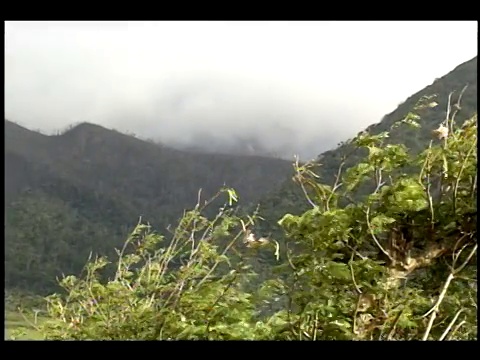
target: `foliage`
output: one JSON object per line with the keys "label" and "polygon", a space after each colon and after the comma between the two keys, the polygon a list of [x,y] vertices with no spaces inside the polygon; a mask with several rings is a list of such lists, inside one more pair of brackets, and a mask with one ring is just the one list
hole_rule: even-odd
{"label": "foliage", "polygon": [[[267,328],[255,319],[254,295],[245,290],[247,282],[256,275],[241,257],[245,229],[254,224],[255,216],[249,217],[246,221],[236,216],[230,205],[238,198],[233,190],[225,189],[229,200],[212,221],[201,215],[205,207],[199,204],[182,218],[170,239],[153,232],[148,224],[139,223],[122,250],[117,252],[119,256],[115,265],[117,269],[115,276],[106,282],[102,282],[99,274],[108,262],[106,258],[100,257],[87,263],[83,279],[68,275],[60,282],[68,294],[65,298],[56,293],[48,298],[50,316],[55,320],[43,324],[42,331],[48,339],[143,339],[147,340],[182,339],[253,339],[268,336]],[[219,240],[229,237],[227,244]]]}
{"label": "foliage", "polygon": [[[228,200],[213,220],[203,217],[200,205],[183,215],[170,240],[152,231],[149,225],[140,223],[119,254],[115,277],[103,282],[99,274],[109,261],[101,256],[87,264],[84,278],[66,277],[61,281],[67,295],[52,295],[48,299],[52,322],[43,324],[42,330],[48,339],[205,339],[348,340],[477,339],[476,298],[476,269],[477,115],[456,127],[454,105],[449,104],[446,118],[440,125],[449,129],[448,135],[441,139],[434,138],[423,152],[411,152],[404,145],[388,142],[390,131],[374,134],[363,133],[351,142],[366,152],[365,158],[353,166],[345,168],[342,162],[333,185],[321,183],[311,164],[295,164],[295,178],[312,208],[299,215],[286,214],[279,222],[288,237],[284,242],[255,237],[253,231],[259,219],[257,214],[243,219],[231,207],[238,196],[230,189],[225,189]],[[259,253],[252,244],[262,245],[273,258],[282,258],[281,264],[260,276],[251,262]],[[391,125],[391,132],[401,126],[420,127],[416,112]],[[354,193],[365,184],[373,185],[372,192],[359,198]],[[428,98],[421,98],[426,101],[416,111],[437,105]]]}
{"label": "foliage", "polygon": [[[108,254],[112,252],[112,242],[104,241],[105,237],[112,237],[115,241],[119,236],[111,231],[106,225],[94,220],[86,218],[60,199],[51,197],[41,192],[32,191],[26,196],[22,196],[12,203],[6,213],[5,260],[5,284],[8,289],[17,289],[33,291],[39,294],[59,290],[55,278],[63,273],[78,273],[84,265],[91,251],[94,250],[98,253]],[[20,227],[16,227],[21,224],[29,224]],[[13,228],[10,224],[17,224]]]}
{"label": "foliage", "polygon": [[[419,154],[409,154],[403,145],[385,144],[389,132],[374,135],[362,134],[354,140],[355,144],[368,150],[366,158],[343,173],[339,172],[334,185],[330,187],[317,182],[315,174],[307,173],[305,166],[297,169],[303,185],[312,187],[308,200],[314,207],[300,216],[285,215],[280,222],[301,251],[291,252],[289,262],[292,270],[288,290],[290,323],[294,324],[285,335],[288,339],[445,339],[471,339],[477,337],[476,302],[476,211],[477,119],[476,115],[457,128],[452,120],[456,112],[442,123],[451,130],[447,138],[431,142],[429,147]],[[374,190],[360,201],[353,200],[352,192],[359,186],[372,179],[375,184]],[[403,123],[416,126],[410,114]],[[338,207],[339,199],[345,200],[346,206]],[[417,165],[416,173],[412,173],[411,163]]]}

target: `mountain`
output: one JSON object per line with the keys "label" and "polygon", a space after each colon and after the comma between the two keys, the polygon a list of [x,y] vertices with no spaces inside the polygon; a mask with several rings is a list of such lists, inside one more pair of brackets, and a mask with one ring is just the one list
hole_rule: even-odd
{"label": "mountain", "polygon": [[[199,188],[203,188],[202,201],[207,199],[225,184],[239,192],[241,207],[254,209],[259,201],[261,214],[265,219],[254,232],[262,234],[282,234],[276,222],[286,213],[301,214],[310,207],[300,189],[293,181],[291,162],[267,157],[211,154],[182,151],[160,146],[85,122],[59,136],[46,136],[23,128],[9,121],[5,121],[6,257],[6,286],[45,292],[55,288],[55,276],[64,273],[78,274],[91,251],[109,255],[114,254],[112,248],[120,246],[140,215],[162,233],[167,224],[175,223],[184,209],[191,207],[196,203]],[[436,100],[439,106],[421,111],[421,131],[414,131],[405,126],[392,130],[390,141],[403,143],[414,152],[425,148],[432,137],[431,132],[445,119],[449,93],[455,91],[451,101],[455,102],[467,83],[469,85],[463,93],[460,112],[456,119],[460,122],[470,116],[477,110],[477,58],[475,57],[410,97],[394,111],[384,117],[380,123],[370,126],[367,131],[374,134],[389,130],[392,125],[406,116],[423,96],[437,95]],[[318,170],[322,182],[333,183],[343,155],[353,150],[351,142],[347,141],[334,150],[325,152],[317,158]],[[345,168],[355,164],[365,155],[361,152],[355,152],[346,161]]]}
{"label": "mountain", "polygon": [[42,289],[49,286],[46,282],[55,280],[55,276],[63,273],[79,273],[90,251],[106,253],[121,245],[140,216],[160,231],[178,219],[186,208],[193,208],[197,201],[199,189],[202,189],[201,202],[209,199],[224,185],[235,188],[240,197],[240,205],[253,203],[270,191],[274,191],[292,170],[291,162],[266,157],[205,154],[176,150],[154,144],[93,124],[83,123],[60,135],[48,136],[26,129],[6,119],[5,124],[6,263],[6,286],[30,288],[32,283]]}
{"label": "mountain", "polygon": [[[412,111],[422,97],[436,95],[435,100],[439,106],[421,111],[420,129],[416,129],[406,126],[399,127],[391,131],[389,141],[393,143],[402,143],[414,153],[425,149],[432,137],[432,130],[436,129],[446,117],[449,94],[454,92],[451,98],[451,104],[455,104],[462,93],[461,108],[455,120],[460,124],[477,112],[477,57],[463,63],[441,78],[436,79],[433,83],[409,97],[392,112],[384,117],[379,123],[370,126],[365,130],[372,134],[378,134],[384,131],[388,131],[395,122],[403,119],[408,113]],[[289,178],[285,181],[277,192],[268,194],[260,201],[260,211],[265,220],[258,231],[266,233],[273,233],[281,236],[282,232],[276,222],[286,213],[299,215],[311,207],[308,203],[300,187]],[[324,183],[333,185],[344,155],[349,154],[343,169],[346,169],[359,162],[366,154],[361,152],[355,152],[351,142],[346,141],[337,148],[319,155],[315,162],[318,166],[316,173]],[[466,89],[462,92],[466,85]]]}

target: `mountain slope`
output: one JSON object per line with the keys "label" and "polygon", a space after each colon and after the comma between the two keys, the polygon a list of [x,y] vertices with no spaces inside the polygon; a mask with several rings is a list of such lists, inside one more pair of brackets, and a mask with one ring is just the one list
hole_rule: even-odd
{"label": "mountain slope", "polygon": [[[459,124],[474,114],[477,110],[477,56],[459,66],[444,76],[437,79],[430,85],[411,96],[394,111],[384,117],[381,122],[370,126],[366,129],[369,133],[374,134],[389,130],[392,125],[406,116],[423,96],[437,95],[435,101],[440,105],[421,111],[420,130],[403,126],[391,131],[390,136],[390,142],[404,144],[414,152],[423,150],[432,138],[431,132],[445,119],[449,94],[454,91],[450,103],[455,104],[464,87],[467,86],[461,100],[461,110],[455,119]],[[259,231],[270,232],[280,235],[282,232],[276,223],[285,213],[300,214],[307,210],[310,206],[307,202],[299,186],[293,183],[292,179],[288,179],[277,192],[266,195],[260,202],[261,213],[266,220],[260,227]],[[328,151],[318,156],[316,162],[319,166],[316,172],[325,184],[333,184],[344,154],[351,154],[345,162],[344,170],[360,161],[365,154],[361,152],[352,152],[353,147],[347,140],[334,150]]]}
{"label": "mountain slope", "polygon": [[209,199],[224,185],[235,188],[239,194],[241,206],[256,201],[264,194],[277,188],[280,183],[291,171],[291,162],[269,158],[211,154],[200,154],[170,149],[153,144],[92,124],[82,124],[59,136],[46,136],[26,129],[9,121],[5,121],[5,145],[6,241],[6,278],[8,286],[31,287],[32,281],[41,288],[62,272],[79,272],[90,251],[105,253],[121,244],[140,216],[161,231],[179,218],[185,208],[192,208],[196,203],[199,189],[202,189],[202,201]]}
{"label": "mountain slope", "polygon": [[[44,172],[50,172],[52,176],[83,189],[119,198],[126,198],[130,201],[137,199],[138,212],[154,216],[152,201],[167,207],[173,206],[181,210],[195,203],[199,188],[204,189],[204,198],[208,198],[224,185],[236,188],[241,196],[242,202],[247,203],[258,199],[259,195],[272,190],[290,170],[291,164],[287,161],[268,158],[213,154],[202,154],[186,152],[162,147],[92,124],[82,124],[60,136],[46,136],[32,132],[6,120],[5,125],[5,145],[8,158],[17,158],[7,163],[6,180],[19,176],[20,169],[16,169],[14,163],[28,163]],[[42,182],[41,187],[48,190],[48,183]],[[142,204],[142,200],[148,200],[150,204]],[[24,175],[21,180],[26,180]]]}

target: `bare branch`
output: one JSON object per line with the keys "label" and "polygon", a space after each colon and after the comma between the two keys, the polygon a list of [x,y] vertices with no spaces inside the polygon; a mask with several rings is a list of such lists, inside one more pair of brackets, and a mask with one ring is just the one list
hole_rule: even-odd
{"label": "bare branch", "polygon": [[299,181],[301,188],[308,202],[313,208],[317,208],[318,207],[310,198],[303,184],[303,182]]}
{"label": "bare branch", "polygon": [[466,84],[460,93],[456,103],[455,103],[454,107],[456,108],[451,118],[450,125],[450,130],[453,134],[453,126],[455,118],[455,117],[460,110],[461,108],[460,106],[462,97],[464,93],[468,87],[468,84]]}
{"label": "bare branch", "polygon": [[349,263],[350,268],[351,272],[352,280],[356,290],[359,293],[357,294],[362,294],[362,292],[360,288],[358,286],[355,279],[353,265],[353,259],[355,252],[352,252],[352,254]]}
{"label": "bare branch", "polygon": [[455,315],[454,317],[444,332],[439,339],[441,341],[443,341],[450,331],[456,321],[461,313],[462,313],[464,309],[460,309]]}
{"label": "bare branch", "polygon": [[202,189],[200,188],[198,192],[197,198],[197,202],[196,206],[197,210],[199,206],[200,206],[201,198]]}
{"label": "bare branch", "polygon": [[327,200],[327,204],[329,204],[332,197],[335,192],[342,184],[340,183],[339,182],[343,167],[345,164],[345,158],[344,158],[339,166],[336,176],[335,182],[331,192]]}
{"label": "bare branch", "polygon": [[366,213],[366,217],[367,225],[369,229],[369,231],[374,241],[377,246],[389,259],[389,260],[393,262],[395,260],[391,257],[390,253],[385,250],[381,245],[375,235],[371,226],[369,217],[370,209],[370,205],[367,209]]}
{"label": "bare branch", "polygon": [[296,176],[294,176],[298,179],[297,181],[300,185],[305,197],[308,202],[313,208],[317,208],[318,206],[311,200],[305,187],[302,180],[302,175],[300,174],[299,167],[298,162],[299,164],[299,160],[298,156],[295,156],[295,160],[294,167],[296,172]]}
{"label": "bare branch", "polygon": [[349,249],[353,251],[352,252],[363,260],[365,260],[369,258],[361,254],[354,248],[347,243],[345,242],[342,243],[349,248]]}
{"label": "bare branch", "polygon": [[447,340],[448,340],[452,339],[455,334],[461,326],[465,324],[467,322],[464,320],[462,321],[458,324],[457,325],[454,329],[450,334],[450,335]]}
{"label": "bare branch", "polygon": [[457,253],[457,248],[461,242],[462,240],[466,238],[467,234],[464,234],[457,240],[453,248],[452,255],[452,267],[453,269],[460,253],[463,251],[464,247],[459,251]]}
{"label": "bare branch", "polygon": [[446,280],[438,299],[437,300],[435,304],[428,312],[423,315],[423,317],[426,317],[433,312],[437,310],[446,293],[449,286],[454,277],[455,276],[451,273],[450,273]]}
{"label": "bare branch", "polygon": [[404,311],[404,309],[402,309],[397,315],[392,325],[392,327],[387,337],[387,340],[391,340],[392,339],[396,329],[396,327],[400,319],[400,318]]}
{"label": "bare branch", "polygon": [[467,259],[457,268],[452,268],[451,272],[447,278],[438,299],[435,304],[427,313],[422,316],[425,317],[430,315],[429,323],[422,339],[423,340],[427,340],[432,327],[434,321],[437,315],[440,305],[444,298],[451,282],[454,279],[455,275],[459,273],[468,263],[471,259],[475,253],[478,245],[476,243],[472,250],[467,257]]}
{"label": "bare branch", "polygon": [[455,275],[459,273],[468,263],[471,259],[477,250],[478,244],[475,244],[475,245],[465,261],[456,269],[454,269],[454,273]]}
{"label": "bare branch", "polygon": [[448,97],[447,110],[446,117],[444,121],[446,127],[447,125],[448,127],[448,121],[450,117],[451,103],[451,98],[454,92],[451,92]]}

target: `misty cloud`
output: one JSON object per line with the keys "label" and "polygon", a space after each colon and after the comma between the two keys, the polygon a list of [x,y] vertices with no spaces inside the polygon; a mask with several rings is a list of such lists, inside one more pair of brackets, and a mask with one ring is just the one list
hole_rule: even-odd
{"label": "misty cloud", "polygon": [[[88,121],[180,147],[225,151],[246,151],[268,153],[291,158],[292,153],[299,153],[302,158],[310,158],[354,135],[367,126],[378,121],[407,97],[477,54],[477,26],[475,22],[424,23],[314,22],[103,22],[90,23],[76,22],[32,23],[8,22],[6,26],[5,67],[5,116],[30,128],[53,132],[74,123]],[[456,50],[445,55],[444,44],[457,43]],[[435,38],[418,41],[422,33],[436,33]]]}

